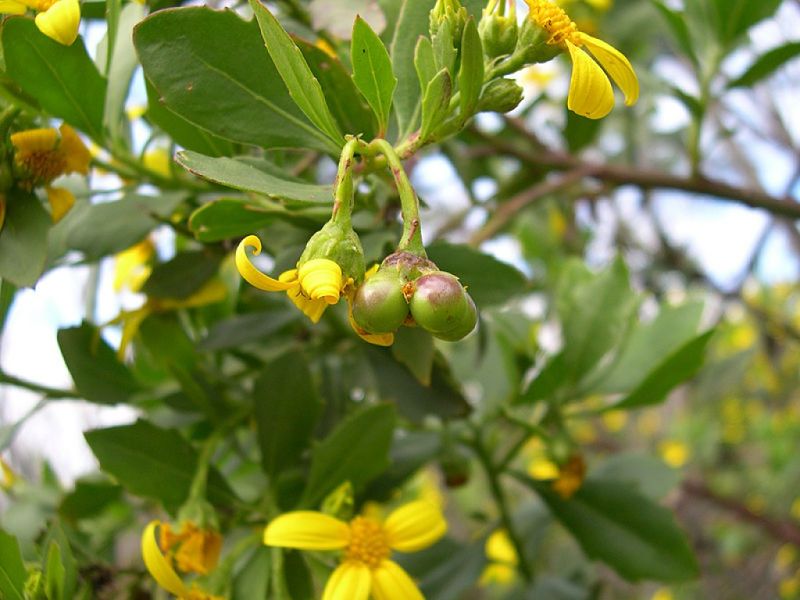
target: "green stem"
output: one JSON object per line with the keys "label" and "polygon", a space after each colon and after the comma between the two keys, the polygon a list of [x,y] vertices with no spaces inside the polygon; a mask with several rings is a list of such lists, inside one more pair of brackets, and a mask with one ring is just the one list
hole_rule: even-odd
{"label": "green stem", "polygon": [[422,241],[418,199],[409,180],[398,155],[390,143],[383,139],[375,139],[369,144],[385,156],[395,182],[396,187],[400,197],[403,222],[403,234],[397,249],[424,257],[426,256]]}
{"label": "green stem", "polygon": [[0,369],[0,384],[7,384],[26,389],[43,394],[46,398],[59,398],[78,399],[82,397],[74,391],[49,387],[34,383],[8,374]]}
{"label": "green stem", "polygon": [[349,228],[352,214],[354,193],[352,172],[354,156],[357,149],[362,142],[354,137],[347,141],[342,150],[339,161],[337,175],[334,187],[334,202],[332,212],[332,220],[337,223]]}
{"label": "green stem", "polygon": [[485,472],[490,488],[491,493],[499,510],[501,523],[506,531],[519,559],[519,569],[526,582],[533,582],[533,574],[526,559],[524,547],[520,536],[516,530],[512,519],[507,499],[499,479],[499,471],[493,463],[490,454],[483,441],[482,432],[476,428],[475,435],[474,448],[479,461]]}

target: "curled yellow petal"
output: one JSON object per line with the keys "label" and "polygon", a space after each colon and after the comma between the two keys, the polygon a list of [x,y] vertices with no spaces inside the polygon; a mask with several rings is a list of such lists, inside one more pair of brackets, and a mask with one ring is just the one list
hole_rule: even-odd
{"label": "curled yellow petal", "polygon": [[38,128],[18,132],[11,134],[10,139],[17,153],[29,153],[50,151],[56,148],[58,141],[58,133],[55,129],[49,128]]}
{"label": "curled yellow petal", "polygon": [[323,300],[329,304],[336,304],[339,299],[343,285],[342,268],[334,261],[322,258],[306,261],[298,270],[298,277],[304,292],[313,300]]}
{"label": "curled yellow petal", "polygon": [[75,201],[74,195],[68,190],[64,188],[47,186],[46,190],[47,196],[51,209],[51,218],[54,223],[58,223],[74,205]]}
{"label": "curled yellow petal", "polygon": [[314,324],[318,323],[327,307],[328,303],[324,300],[315,300],[307,297],[303,292],[299,283],[295,283],[291,288],[287,290],[287,294],[290,299],[300,311],[304,313]]}
{"label": "curled yellow petal", "polygon": [[311,550],[334,550],[346,547],[350,539],[350,530],[347,524],[331,516],[316,511],[295,511],[281,515],[269,523],[264,532],[264,545]]}
{"label": "curled yellow petal", "polygon": [[151,521],[144,530],[141,542],[142,554],[145,565],[150,574],[162,588],[179,597],[188,596],[189,591],[184,584],[160,549],[156,540],[155,529],[160,525],[160,521]]}
{"label": "curled yellow petal", "polygon": [[235,260],[238,271],[245,280],[256,288],[266,291],[283,291],[292,287],[291,283],[279,281],[268,276],[257,269],[251,262],[246,252],[247,247],[253,248],[253,255],[260,254],[262,246],[258,237],[254,235],[249,235],[242,240],[237,247]]}
{"label": "curled yellow petal", "polygon": [[384,560],[379,567],[372,572],[372,594],[376,600],[424,600],[424,597],[414,582],[406,572],[395,562],[388,560]]}
{"label": "curled yellow petal", "polygon": [[625,95],[625,105],[631,106],[639,99],[639,85],[637,76],[629,60],[618,50],[604,41],[579,31],[578,36],[580,40],[597,60]]}
{"label": "curled yellow petal", "polygon": [[77,39],[80,20],[80,5],[78,0],[57,0],[53,5],[43,12],[36,15],[35,20],[36,25],[43,34],[63,45],[69,46]]}
{"label": "curled yellow petal", "polygon": [[361,562],[348,561],[341,564],[331,575],[326,586],[321,600],[367,600],[370,593],[372,578],[369,568]]}
{"label": "curled yellow petal", "polygon": [[439,507],[426,501],[416,501],[404,505],[391,513],[384,524],[387,540],[392,549],[403,552],[414,552],[430,546],[441,538],[447,532],[447,524]]}
{"label": "curled yellow petal", "polygon": [[26,5],[16,1],[12,0],[0,0],[0,14],[8,14],[21,15],[25,13],[27,9]]}
{"label": "curled yellow petal", "polygon": [[61,139],[59,149],[63,154],[66,162],[65,173],[76,172],[84,175],[88,174],[90,162],[92,157],[90,152],[74,129],[66,124],[62,124],[60,128]]}
{"label": "curled yellow petal", "polygon": [[565,41],[573,64],[568,96],[568,108],[574,112],[587,118],[598,119],[604,117],[612,110],[614,103],[613,91],[608,77],[596,62],[585,52],[570,42]]}

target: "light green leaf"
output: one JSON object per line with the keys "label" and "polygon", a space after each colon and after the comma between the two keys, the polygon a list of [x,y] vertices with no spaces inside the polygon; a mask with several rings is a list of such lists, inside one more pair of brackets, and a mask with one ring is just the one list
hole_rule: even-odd
{"label": "light green leaf", "polygon": [[452,93],[452,81],[447,69],[442,69],[429,83],[423,98],[422,105],[422,123],[420,133],[420,138],[427,141],[433,132],[441,126],[449,111],[449,103]]}
{"label": "light green leaf", "polygon": [[333,197],[332,185],[315,185],[279,177],[257,167],[254,163],[234,158],[221,157],[215,158],[189,151],[182,151],[177,154],[177,162],[192,173],[207,180],[241,191],[261,194],[272,198],[289,200],[301,203],[331,204]]}
{"label": "light green leaf", "polygon": [[686,21],[686,15],[671,9],[661,0],[653,0],[653,3],[664,18],[676,41],[679,47],[693,63],[696,68],[699,64],[689,30]]}
{"label": "light green leaf", "polygon": [[628,487],[635,487],[638,492],[654,501],[658,501],[664,498],[681,480],[681,471],[671,468],[658,458],[650,454],[629,452],[614,454],[597,464],[593,464],[588,477],[593,480],[615,480]]}
{"label": "light green leaf", "polygon": [[141,291],[151,297],[175,299],[185,299],[197,292],[218,272],[223,256],[215,252],[208,247],[206,250],[198,250],[181,252],[167,262],[156,265],[147,280],[144,284]]}
{"label": "light green leaf", "polygon": [[256,598],[267,598],[271,569],[271,557],[272,549],[264,546],[258,546],[246,561],[241,569],[235,576],[233,580],[232,600],[252,600]]}
{"label": "light green leaf", "polygon": [[18,287],[30,287],[37,281],[44,269],[47,256],[47,236],[52,224],[51,218],[34,195],[18,190],[12,190],[7,194],[5,223],[0,233],[0,277]]}
{"label": "light green leaf", "polygon": [[383,135],[387,128],[393,97],[397,82],[387,50],[378,36],[363,19],[357,17],[354,24],[351,47],[351,59],[353,63],[353,81],[364,96],[378,119],[379,127],[378,135]]}
{"label": "light green leaf", "polygon": [[100,144],[103,140],[103,118],[106,83],[89,56],[80,38],[70,46],[65,46],[50,39],[39,31],[31,18],[15,18],[5,20],[2,30],[2,43],[7,74],[27,93],[34,97],[46,111],[83,131]]}
{"label": "light green leaf", "polygon": [[216,11],[203,7],[187,7],[153,13],[134,29],[134,40],[145,74],[169,109],[196,126],[230,141],[257,145],[268,148],[311,148],[338,154],[339,147],[305,117],[290,96],[264,45],[258,25],[255,21],[245,22],[233,11]]}
{"label": "light green leaf", "polygon": [[27,575],[17,540],[0,528],[0,594],[6,600],[25,600],[24,588]]}
{"label": "light green leaf", "polygon": [[437,72],[433,50],[430,40],[426,37],[420,35],[415,49],[414,58],[414,62],[420,86],[420,89],[426,89],[431,80],[436,76]]}
{"label": "light green leaf", "polygon": [[328,107],[319,82],[314,76],[299,49],[270,11],[257,0],[251,0],[250,5],[254,12],[259,25],[264,43],[277,70],[286,86],[291,97],[307,117],[338,146],[343,146],[343,136]]}
{"label": "light green leaf", "polygon": [[[84,434],[103,471],[114,477],[129,492],[136,495],[161,501],[167,510],[174,514],[187,497],[196,468],[198,456],[191,444],[176,430],[159,428],[143,419],[133,424],[89,431]],[[213,465],[208,472],[207,494],[209,501],[215,504],[228,506],[237,500],[231,489]]]}
{"label": "light green leaf", "polygon": [[728,88],[743,87],[750,87],[769,76],[785,64],[791,61],[800,55],[800,42],[790,42],[768,51],[762,55],[741,75],[728,84]]}
{"label": "light green leaf", "polygon": [[55,542],[51,542],[47,553],[45,569],[45,592],[48,600],[65,600],[64,592],[66,572],[61,560],[61,554],[59,546]]}
{"label": "light green leaf", "polygon": [[332,490],[348,480],[357,491],[388,466],[388,452],[393,437],[395,421],[395,412],[393,407],[386,403],[362,409],[341,422],[327,437],[313,448],[311,467],[305,491],[300,504],[306,507],[314,507]]}
{"label": "light green leaf", "polygon": [[525,479],[523,480],[540,495],[556,518],[569,530],[590,558],[601,560],[616,570],[621,576],[630,581],[649,579],[667,582],[687,581],[698,576],[698,565],[684,534],[676,524],[670,511],[650,500],[633,489],[617,482],[588,479],[570,500],[565,500],[552,491],[548,484]]}
{"label": "light green leaf", "polygon": [[459,100],[462,120],[472,115],[477,107],[483,85],[484,75],[483,49],[481,39],[477,29],[475,19],[471,17],[464,27],[461,48],[461,58],[458,76],[458,83],[460,95]]}

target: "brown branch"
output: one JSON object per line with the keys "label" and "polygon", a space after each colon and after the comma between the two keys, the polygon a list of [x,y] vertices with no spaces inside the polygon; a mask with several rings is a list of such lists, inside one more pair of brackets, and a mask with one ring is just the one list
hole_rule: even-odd
{"label": "brown branch", "polygon": [[741,521],[753,524],[777,540],[794,544],[800,546],[800,527],[788,521],[779,520],[772,517],[761,515],[754,512],[734,499],[723,497],[712,490],[702,482],[695,480],[685,480],[682,484],[682,491],[688,495],[708,502],[730,513]]}

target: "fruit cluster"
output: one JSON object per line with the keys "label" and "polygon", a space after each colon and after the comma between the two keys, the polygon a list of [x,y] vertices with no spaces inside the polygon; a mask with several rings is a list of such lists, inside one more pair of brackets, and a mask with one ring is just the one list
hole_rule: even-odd
{"label": "fruit cluster", "polygon": [[398,251],[386,257],[378,270],[359,287],[353,300],[353,318],[358,326],[372,334],[393,333],[402,326],[419,326],[441,340],[459,341],[473,330],[477,322],[476,306],[464,287],[454,275],[440,270],[432,261],[409,252]]}

